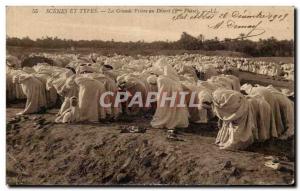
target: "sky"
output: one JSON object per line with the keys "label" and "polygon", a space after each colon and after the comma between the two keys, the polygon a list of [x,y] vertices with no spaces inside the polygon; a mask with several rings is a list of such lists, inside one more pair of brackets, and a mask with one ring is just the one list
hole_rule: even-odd
{"label": "sky", "polygon": [[[6,8],[6,26],[7,36],[12,37],[29,37],[33,39],[41,38],[46,36],[77,40],[107,40],[122,41],[126,42],[131,41],[144,41],[149,42],[163,40],[175,41],[179,39],[182,32],[186,32],[191,35],[196,36],[203,34],[206,40],[216,37],[220,39],[229,38],[236,38],[242,33],[247,34],[252,30],[254,26],[258,25],[249,37],[252,40],[264,39],[273,36],[278,39],[287,39],[289,40],[294,38],[294,7],[43,7],[15,6]],[[198,15],[205,13],[205,18],[190,19],[198,13]],[[88,13],[84,13],[81,9],[93,9]],[[141,13],[140,10],[147,10],[147,13]],[[242,15],[249,18],[240,18]],[[155,12],[149,13],[149,9]],[[267,16],[262,19],[261,15]],[[223,22],[220,26],[216,24]],[[172,19],[176,16],[177,20]],[[177,13],[173,12],[178,9]],[[75,13],[73,9],[77,9]],[[255,34],[263,34],[256,36]]]}

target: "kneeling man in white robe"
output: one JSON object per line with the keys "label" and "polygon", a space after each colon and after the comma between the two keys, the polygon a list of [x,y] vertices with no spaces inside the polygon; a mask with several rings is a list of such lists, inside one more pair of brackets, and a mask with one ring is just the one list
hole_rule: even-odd
{"label": "kneeling man in white robe", "polygon": [[79,111],[77,96],[76,98],[75,96],[70,98],[70,108],[64,111],[60,116],[56,118],[55,122],[58,123],[73,123],[79,121],[80,121],[80,109]]}
{"label": "kneeling man in white robe", "polygon": [[[168,65],[164,67],[164,75],[158,77],[157,81],[158,89],[158,93],[157,108],[155,113],[151,122],[151,126],[155,128],[162,128],[173,129],[177,127],[186,128],[189,124],[188,117],[189,119],[189,114],[186,105],[183,107],[178,107],[179,101],[179,92],[183,92],[183,87],[179,81],[179,77],[171,66]],[[176,93],[176,97],[170,101],[166,101],[163,105],[163,95],[166,94],[168,98],[173,96],[174,93]],[[174,101],[175,101],[175,104],[170,104]]]}

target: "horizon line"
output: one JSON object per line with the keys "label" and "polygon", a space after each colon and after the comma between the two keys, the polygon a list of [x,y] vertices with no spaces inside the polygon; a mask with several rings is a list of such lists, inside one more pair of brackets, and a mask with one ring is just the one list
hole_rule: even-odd
{"label": "horizon line", "polygon": [[[79,39],[65,38],[57,36],[45,36],[34,38],[27,36],[20,37],[16,36],[12,36],[6,35],[6,40],[9,38],[16,38],[21,39],[28,38],[31,40],[35,41],[39,39],[42,40],[48,38],[52,38],[52,39],[56,38],[62,40],[82,41],[92,41],[115,42],[133,43],[136,42],[150,43],[159,42],[176,42],[181,39],[180,38],[180,37],[176,40],[170,40],[168,39],[162,40],[146,41],[142,39],[134,41],[118,41],[113,38],[111,40],[99,39]],[[267,38],[260,38],[255,40],[251,39],[251,37],[243,39],[245,40],[249,40],[255,42],[259,42],[260,39],[263,40],[274,38],[279,41],[294,41],[294,38],[288,39],[279,39],[273,36],[271,36]],[[222,39],[218,37],[218,41],[225,41],[225,39],[232,40],[237,40],[237,38],[224,38]],[[207,38],[202,41],[210,40],[214,40],[216,38]],[[192,36],[195,38],[198,38],[196,37]]]}

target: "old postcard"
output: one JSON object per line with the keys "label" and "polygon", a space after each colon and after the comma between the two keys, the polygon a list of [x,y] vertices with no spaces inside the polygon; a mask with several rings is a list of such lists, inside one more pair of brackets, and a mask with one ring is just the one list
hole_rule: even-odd
{"label": "old postcard", "polygon": [[295,185],[295,160],[294,53],[294,6],[258,7],[154,6],[6,6],[6,181],[9,186],[36,185],[132,185],[155,186],[187,185],[191,186],[248,185]]}

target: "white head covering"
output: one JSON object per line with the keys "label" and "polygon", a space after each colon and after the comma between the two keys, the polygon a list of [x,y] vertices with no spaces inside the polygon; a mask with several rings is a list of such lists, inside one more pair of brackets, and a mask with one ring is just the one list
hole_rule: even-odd
{"label": "white head covering", "polygon": [[22,70],[27,73],[30,74],[35,73],[35,70],[33,68],[29,67],[23,67],[23,69]]}
{"label": "white head covering", "polygon": [[161,57],[163,58],[159,58],[153,65],[153,68],[157,68],[155,69],[160,70],[162,71],[165,66],[168,65],[167,61],[165,57]]}
{"label": "white head covering", "polygon": [[289,96],[294,96],[294,92],[286,88],[282,88],[281,91],[284,95]]}
{"label": "white head covering", "polygon": [[247,94],[251,94],[251,93],[253,86],[251,84],[245,83],[247,84],[243,84],[240,89],[241,90],[245,91]]}
{"label": "white head covering", "polygon": [[82,66],[78,66],[76,69],[76,74],[80,74],[86,72],[94,72],[94,69],[90,66],[84,65]]}
{"label": "white head covering", "polygon": [[157,84],[157,79],[156,75],[150,75],[147,79],[147,81],[148,83],[154,85],[152,84]]}
{"label": "white head covering", "polygon": [[165,67],[164,65],[164,75],[172,79],[173,80],[180,82],[178,81],[180,80],[176,72],[170,65],[166,65]]}

